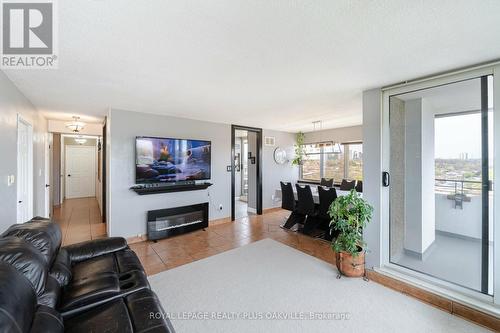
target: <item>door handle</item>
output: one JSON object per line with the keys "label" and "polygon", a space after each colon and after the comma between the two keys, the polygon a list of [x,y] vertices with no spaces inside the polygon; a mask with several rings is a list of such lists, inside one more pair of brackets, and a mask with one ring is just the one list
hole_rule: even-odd
{"label": "door handle", "polygon": [[385,187],[389,187],[390,183],[390,175],[389,173],[384,171],[383,173],[382,171],[382,185]]}
{"label": "door handle", "polygon": [[66,175],[69,177],[71,177],[71,174]]}
{"label": "door handle", "polygon": [[20,204],[24,201],[21,200],[17,202],[19,203]]}
{"label": "door handle", "polygon": [[48,184],[45,185],[46,189],[47,188],[51,186]]}

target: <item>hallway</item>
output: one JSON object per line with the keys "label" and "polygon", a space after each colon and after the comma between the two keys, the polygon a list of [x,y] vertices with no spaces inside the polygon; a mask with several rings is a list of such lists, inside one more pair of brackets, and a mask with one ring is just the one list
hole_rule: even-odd
{"label": "hallway", "polygon": [[68,199],[59,207],[54,209],[54,214],[53,219],[58,223],[61,228],[63,240],[63,245],[68,245],[88,240],[106,237],[106,224],[102,223],[102,219],[98,203],[95,197],[90,198]]}

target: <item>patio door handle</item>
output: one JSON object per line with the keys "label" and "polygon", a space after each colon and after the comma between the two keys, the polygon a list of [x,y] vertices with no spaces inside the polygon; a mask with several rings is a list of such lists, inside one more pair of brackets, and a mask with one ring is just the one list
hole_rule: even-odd
{"label": "patio door handle", "polygon": [[384,171],[383,173],[382,171],[382,183],[383,187],[389,187],[390,183],[390,174],[388,172]]}

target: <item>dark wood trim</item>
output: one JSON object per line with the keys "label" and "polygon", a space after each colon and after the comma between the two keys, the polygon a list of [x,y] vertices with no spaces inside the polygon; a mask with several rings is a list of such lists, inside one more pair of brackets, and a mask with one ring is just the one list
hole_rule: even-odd
{"label": "dark wood trim", "polygon": [[263,132],[261,128],[250,127],[246,126],[236,125],[231,125],[231,221],[235,221],[235,167],[234,163],[235,155],[235,134],[236,130],[241,130],[253,132],[257,133],[257,152],[256,150],[257,159],[256,163],[257,169],[257,184],[256,205],[257,203],[256,211],[258,215],[262,215],[263,210],[262,203],[263,194],[262,193],[262,152]]}
{"label": "dark wood trim", "polygon": [[104,121],[102,137],[101,149],[102,159],[101,157],[102,169],[101,175],[102,185],[102,222],[106,224],[107,208],[107,185],[106,187],[107,181],[107,125],[108,127],[107,121],[107,117],[105,117]]}

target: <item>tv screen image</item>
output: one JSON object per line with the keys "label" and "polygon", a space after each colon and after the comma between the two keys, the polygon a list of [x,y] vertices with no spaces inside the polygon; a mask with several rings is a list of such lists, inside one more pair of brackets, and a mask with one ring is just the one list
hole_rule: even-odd
{"label": "tv screen image", "polygon": [[136,183],[167,182],[173,182],[191,180],[205,180],[210,179],[211,167],[211,142],[209,141],[145,137],[136,137]]}

